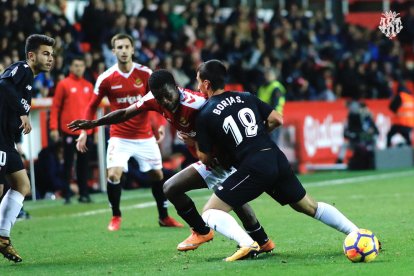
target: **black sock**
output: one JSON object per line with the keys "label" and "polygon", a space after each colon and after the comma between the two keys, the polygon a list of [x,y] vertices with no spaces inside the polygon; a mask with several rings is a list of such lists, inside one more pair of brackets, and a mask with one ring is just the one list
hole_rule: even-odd
{"label": "black sock", "polygon": [[1,236],[0,237],[1,239],[6,240],[10,240],[10,238],[9,237]]}
{"label": "black sock", "polygon": [[153,182],[152,183],[152,193],[154,198],[155,198],[160,219],[166,218],[168,215],[168,211],[167,206],[168,202],[166,197],[163,191],[163,185],[164,181],[155,181]]}
{"label": "black sock", "polygon": [[210,229],[203,220],[201,216],[198,212],[195,206],[193,201],[190,202],[192,203],[189,203],[187,208],[181,210],[177,210],[177,213],[186,221],[188,225],[194,229],[194,231],[195,231],[203,235],[208,234],[210,230]]}
{"label": "black sock", "polygon": [[251,226],[248,226],[244,225],[244,227],[246,231],[253,240],[257,242],[261,246],[265,244],[269,239],[264,229],[260,224],[258,221],[257,223]]}
{"label": "black sock", "polygon": [[107,182],[107,191],[108,199],[110,203],[112,210],[113,217],[114,216],[121,216],[120,205],[121,192],[122,188],[120,183],[116,184],[113,184],[109,182]]}

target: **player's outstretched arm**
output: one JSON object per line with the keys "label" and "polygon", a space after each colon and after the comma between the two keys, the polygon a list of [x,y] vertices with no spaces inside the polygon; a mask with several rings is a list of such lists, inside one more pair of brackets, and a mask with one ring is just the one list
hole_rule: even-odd
{"label": "player's outstretched arm", "polygon": [[98,126],[116,124],[127,121],[129,119],[140,113],[141,111],[137,109],[135,105],[132,105],[127,108],[117,110],[113,111],[98,119],[94,120],[75,120],[68,124],[68,128],[74,131],[82,129],[90,129]]}

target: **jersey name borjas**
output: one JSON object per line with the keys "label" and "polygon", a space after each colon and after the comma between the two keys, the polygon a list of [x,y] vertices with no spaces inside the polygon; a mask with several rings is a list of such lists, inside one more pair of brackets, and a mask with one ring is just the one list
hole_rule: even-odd
{"label": "jersey name borjas", "polygon": [[230,106],[233,104],[240,103],[244,103],[239,96],[233,97],[234,96],[230,96],[226,98],[224,99],[226,100],[222,100],[219,104],[217,104],[215,109],[213,109],[213,113],[220,115],[221,113],[225,108],[225,107]]}

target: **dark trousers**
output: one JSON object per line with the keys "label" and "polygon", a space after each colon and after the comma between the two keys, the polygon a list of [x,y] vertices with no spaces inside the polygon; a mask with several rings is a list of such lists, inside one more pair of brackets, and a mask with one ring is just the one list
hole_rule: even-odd
{"label": "dark trousers", "polygon": [[[77,184],[79,188],[79,195],[82,197],[89,197],[88,184],[87,186],[88,177],[88,173],[89,151],[82,153],[76,150],[76,139],[79,137],[76,135],[71,135],[63,134],[64,154],[64,174],[66,185],[64,192],[64,196],[67,200],[71,195],[70,187],[70,183],[72,176],[72,170],[74,159],[75,154],[77,155],[76,168],[76,172]],[[87,142],[87,146],[90,151],[92,144],[91,137],[88,136]]]}
{"label": "dark trousers", "polygon": [[398,133],[402,135],[405,140],[407,144],[411,146],[411,139],[410,134],[413,128],[399,125],[392,125],[390,130],[387,135],[387,147],[390,147],[391,145],[391,139],[394,135]]}

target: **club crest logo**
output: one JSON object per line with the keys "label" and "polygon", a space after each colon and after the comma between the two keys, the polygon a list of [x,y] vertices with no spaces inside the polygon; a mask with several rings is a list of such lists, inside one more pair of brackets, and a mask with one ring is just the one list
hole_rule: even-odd
{"label": "club crest logo", "polygon": [[135,82],[134,86],[138,88],[139,88],[143,87],[143,83],[141,79],[139,78],[138,77],[135,81]]}
{"label": "club crest logo", "polygon": [[380,23],[379,28],[384,35],[390,39],[392,39],[397,36],[397,35],[403,28],[402,24],[401,19],[397,13],[392,11],[389,11],[384,13],[383,12]]}
{"label": "club crest logo", "polygon": [[188,127],[190,123],[189,122],[185,117],[180,117],[179,122],[179,124],[183,127]]}

